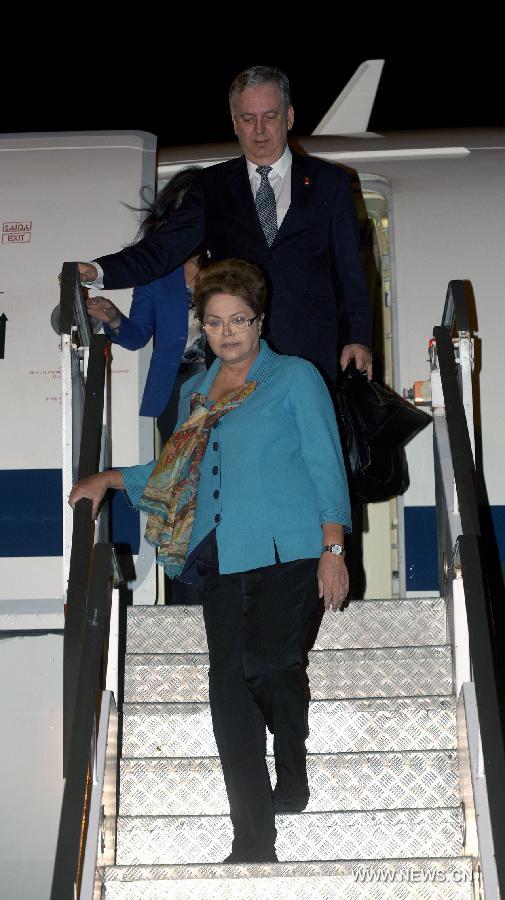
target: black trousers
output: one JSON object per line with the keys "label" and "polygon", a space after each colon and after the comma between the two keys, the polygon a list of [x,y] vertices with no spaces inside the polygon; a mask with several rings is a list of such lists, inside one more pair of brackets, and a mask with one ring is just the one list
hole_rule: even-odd
{"label": "black trousers", "polygon": [[[244,861],[259,861],[271,858],[276,838],[274,805],[282,810],[305,806],[309,795],[306,768],[306,739],[308,732],[309,681],[307,675],[308,653],[315,641],[324,610],[317,588],[317,559],[300,560],[229,575],[218,574],[216,545],[214,537],[205,544],[198,564],[204,579],[203,608],[209,651],[209,692],[213,727],[227,791],[234,833],[233,854]],[[265,758],[266,742],[265,723],[274,736],[274,749],[277,783],[273,793]]]}

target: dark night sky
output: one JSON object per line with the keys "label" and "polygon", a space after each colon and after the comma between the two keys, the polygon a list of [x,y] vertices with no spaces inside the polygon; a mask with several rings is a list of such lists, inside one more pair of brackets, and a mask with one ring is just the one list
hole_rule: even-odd
{"label": "dark night sky", "polygon": [[112,129],[140,129],[157,133],[160,144],[170,145],[228,140],[233,137],[227,106],[227,89],[235,74],[254,62],[276,62],[290,77],[296,114],[295,133],[309,134],[361,62],[368,58],[387,58],[370,125],[370,130],[383,131],[398,129],[505,125],[505,117],[501,92],[503,81],[501,54],[467,53],[456,58],[445,50],[415,54],[384,53],[378,41],[355,53],[335,56],[335,50],[314,54],[309,64],[304,52],[236,54],[216,53],[213,49],[196,53],[191,64],[189,56],[175,61],[173,55],[156,53],[151,60],[132,71],[125,54],[104,53],[104,62],[94,56],[78,68],[70,58],[58,71],[54,62],[46,62],[32,82],[30,92],[18,95],[5,96],[0,128],[2,132]]}

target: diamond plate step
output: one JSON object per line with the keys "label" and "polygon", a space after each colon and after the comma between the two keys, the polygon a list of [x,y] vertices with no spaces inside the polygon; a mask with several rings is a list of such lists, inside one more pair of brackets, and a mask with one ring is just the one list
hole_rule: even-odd
{"label": "diamond plate step", "polygon": [[[446,643],[446,618],[445,603],[442,599],[353,601],[343,614],[326,614],[323,619],[315,647],[316,650],[393,646],[437,645]],[[156,607],[131,607],[128,612],[127,652],[140,654],[153,653],[185,653],[189,654],[206,652],[207,645],[201,608],[160,606]]]}
{"label": "diamond plate step", "polygon": [[[280,861],[331,860],[338,851],[339,859],[363,859],[447,857],[458,856],[462,851],[462,826],[460,808],[445,809],[301,814],[276,817],[277,837],[276,848]],[[218,816],[190,817],[128,817],[120,816],[117,821],[117,865],[203,863],[221,861],[230,851],[232,836],[230,818]]]}
{"label": "diamond plate step", "polygon": [[[458,764],[456,751],[440,752],[313,755],[308,757],[307,766],[311,796],[306,812],[337,812],[349,810],[399,809],[458,806],[459,800]],[[219,759],[157,759],[123,760],[121,764],[120,814],[130,816],[197,815],[228,815],[229,808]],[[274,762],[272,758],[268,760],[271,782],[276,783]]]}
{"label": "diamond plate step", "polygon": [[[231,823],[208,709],[208,660],[201,608],[180,607],[140,607],[129,609],[125,687],[124,723],[117,866],[106,870],[105,900],[128,900],[252,898],[360,898],[472,898],[472,861],[457,857],[462,851],[462,823],[459,803],[455,703],[453,696],[450,648],[444,645],[446,633],[445,601],[432,599],[402,601],[356,601],[342,614],[328,614],[324,617],[309,670],[312,693],[308,767],[311,790],[310,806],[302,816],[277,816],[279,864],[270,866],[218,866],[231,848]],[[272,753],[272,738],[268,734],[268,753]],[[273,782],[273,759],[268,760]]]}
{"label": "diamond plate step", "polygon": [[105,900],[220,900],[325,900],[471,900],[474,861],[466,856],[452,859],[431,859],[385,860],[379,863],[373,860],[317,863],[282,863],[266,865],[138,866],[108,868],[105,873]]}
{"label": "diamond plate step", "polygon": [[[308,753],[320,753],[455,749],[457,745],[456,706],[454,697],[411,698],[326,701],[311,702],[309,717],[310,733],[307,743]],[[168,704],[125,704],[123,711],[123,757],[194,757],[217,756],[208,704]],[[272,754],[272,736],[267,734],[269,753]]]}
{"label": "diamond plate step", "polygon": [[[333,650],[315,651],[310,654],[309,671],[312,699],[337,699],[341,698],[446,695],[452,692],[452,675],[450,646],[351,650]],[[208,658],[206,654],[158,654],[127,656],[125,668],[125,702],[206,702],[208,698]]]}

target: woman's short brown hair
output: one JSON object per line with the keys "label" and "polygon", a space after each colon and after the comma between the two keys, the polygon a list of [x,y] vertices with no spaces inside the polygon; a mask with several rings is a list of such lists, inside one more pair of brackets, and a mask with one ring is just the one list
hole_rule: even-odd
{"label": "woman's short brown hair", "polygon": [[199,319],[203,321],[206,304],[211,297],[219,293],[240,297],[249,305],[256,316],[263,314],[265,310],[267,289],[265,279],[259,267],[243,260],[233,259],[226,259],[209,265],[201,272],[195,285],[194,300]]}

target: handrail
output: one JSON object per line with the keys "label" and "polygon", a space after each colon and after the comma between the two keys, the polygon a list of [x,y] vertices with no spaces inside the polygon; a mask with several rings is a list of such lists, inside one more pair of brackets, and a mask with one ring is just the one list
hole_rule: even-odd
{"label": "handrail", "polygon": [[483,554],[476,486],[476,474],[466,416],[459,384],[454,348],[451,332],[454,324],[458,332],[469,332],[469,317],[464,282],[450,282],[442,325],[433,329],[443,394],[446,420],[462,533],[457,538],[456,545],[462,570],[472,673],[475,689],[486,777],[489,814],[495,852],[496,875],[500,888],[501,896],[505,897],[505,855],[498,849],[505,847],[505,732],[501,715],[497,666],[499,649],[492,618],[490,600],[483,574]]}
{"label": "handrail", "polygon": [[[92,505],[90,500],[84,499],[77,503],[74,512],[73,528],[67,596],[68,600],[65,624],[63,659],[63,769],[66,776],[68,764],[70,740],[76,706],[75,698],[77,683],[77,676],[82,648],[83,631],[86,615],[86,597],[91,553],[94,536],[94,523],[92,519]],[[78,473],[79,478],[87,477],[99,469],[103,414],[107,339],[103,335],[92,335],[87,373]]]}
{"label": "handrail", "polygon": [[[107,519],[101,518],[101,528],[96,533],[90,499],[81,499],[72,513],[66,513],[64,560],[68,568],[63,577],[68,579],[63,655],[63,772],[66,781],[60,819],[59,833],[51,896],[52,900],[74,900],[82,888],[89,890],[89,868],[84,861],[89,858],[89,847],[97,847],[98,820],[94,778],[102,763],[96,755],[107,747],[109,731],[102,714],[97,719],[97,691],[105,688],[111,607],[110,600],[112,570],[118,583],[123,581],[112,545],[108,543]],[[92,334],[85,305],[76,263],[65,263],[63,267],[59,307],[62,357],[63,401],[64,484],[67,494],[76,475],[80,479],[90,476],[107,464],[104,439],[107,429],[105,401],[107,365],[110,359],[107,337]],[[102,712],[111,706],[110,691],[102,695]],[[108,809],[108,820],[114,819],[116,813]]]}
{"label": "handrail", "polygon": [[70,335],[74,326],[78,328],[81,346],[90,346],[92,333],[84,301],[77,262],[64,262],[62,267],[60,293],[59,333]]}
{"label": "handrail", "polygon": [[107,635],[110,612],[111,584],[113,557],[112,544],[96,544],[93,550],[83,637],[82,652],[79,663],[75,696],[80,715],[75,718],[70,738],[66,780],[63,796],[50,900],[72,900],[76,896],[75,887],[80,881],[80,868],[85,839],[86,808],[89,783],[89,766],[97,704],[97,693],[101,688],[101,662]]}
{"label": "handrail", "polygon": [[462,280],[453,280],[449,282],[441,324],[451,332],[455,325],[457,332],[470,332],[470,319],[466,292],[468,283]]}
{"label": "handrail", "polygon": [[444,401],[459,508],[463,532],[468,533],[480,534],[476,489],[475,470],[466,418],[458,382],[457,369],[452,340],[448,327],[438,325],[433,329],[444,397]]}

